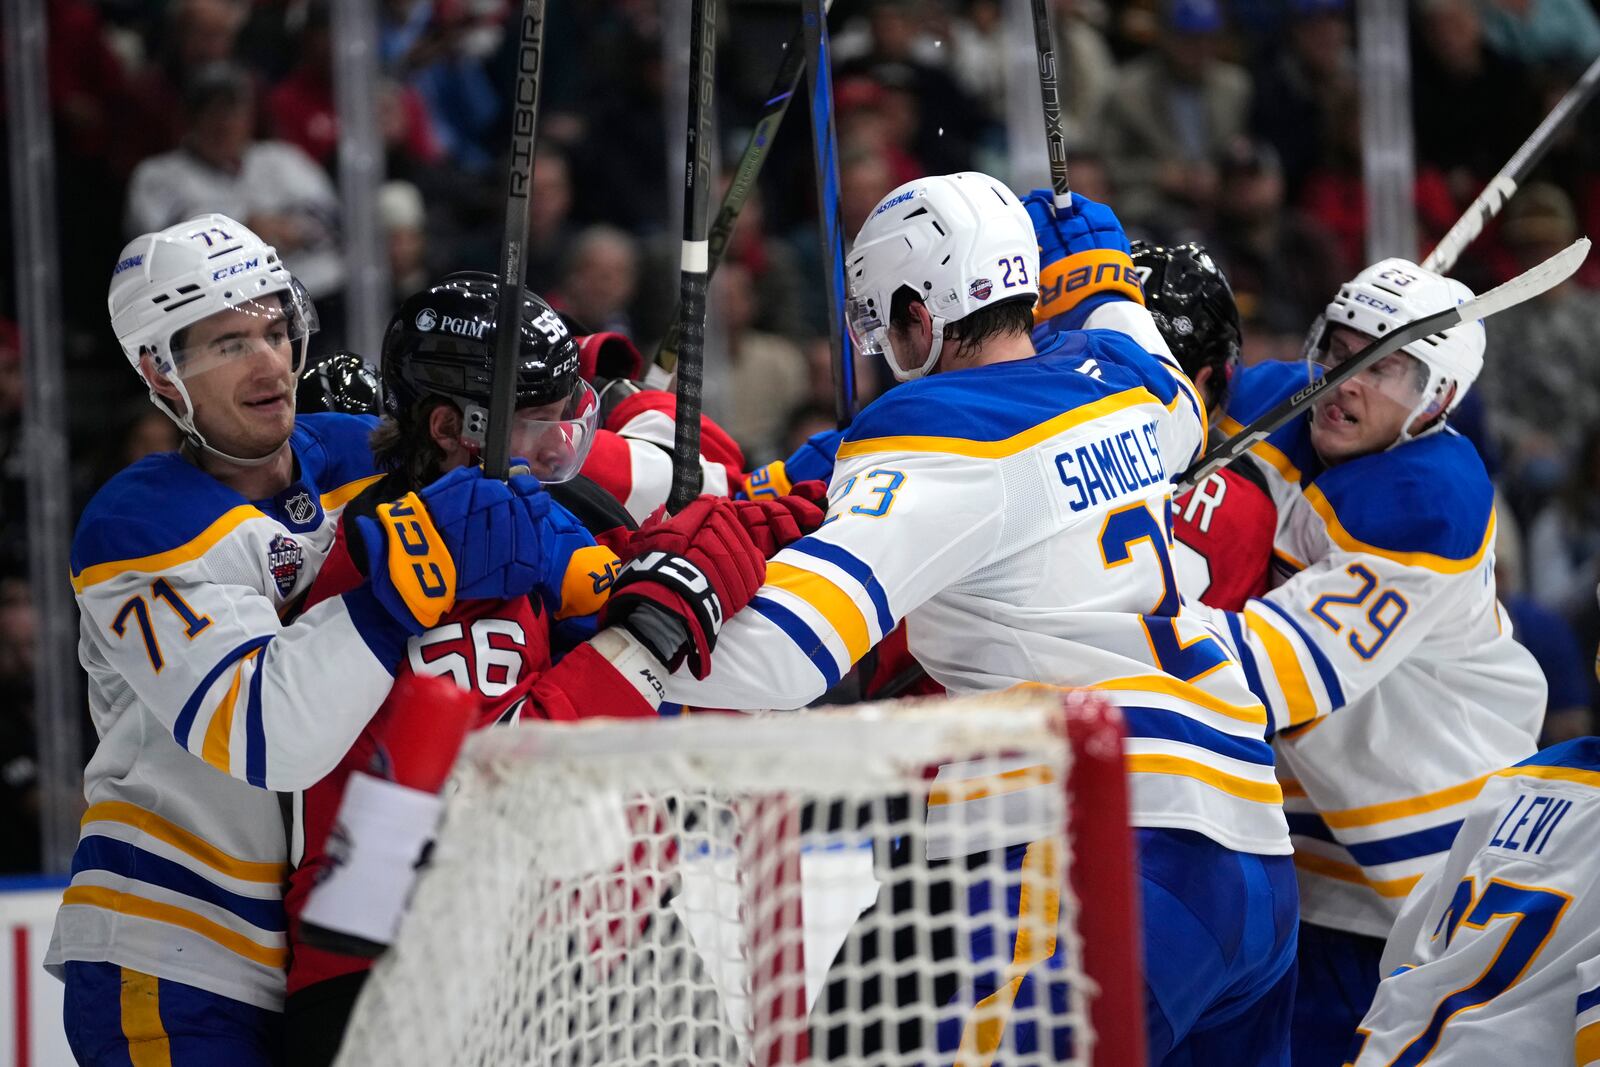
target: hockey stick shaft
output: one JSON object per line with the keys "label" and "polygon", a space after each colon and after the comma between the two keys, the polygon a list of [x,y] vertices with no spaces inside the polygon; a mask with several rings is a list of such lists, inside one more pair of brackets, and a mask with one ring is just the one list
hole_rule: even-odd
{"label": "hockey stick shaft", "polygon": [[1466,247],[1479,236],[1489,221],[1496,217],[1555,141],[1572,123],[1600,86],[1600,58],[1597,58],[1487,185],[1421,264],[1426,269],[1446,274],[1455,264]]}
{"label": "hockey stick shaft", "polygon": [[519,38],[515,87],[512,99],[512,120],[504,233],[500,255],[500,289],[496,317],[496,336],[488,422],[484,445],[484,468],[486,476],[504,480],[508,475],[511,428],[515,413],[516,369],[520,352],[524,261],[537,122],[546,0],[524,0],[518,24]]}
{"label": "hockey stick shaft", "polygon": [[[708,232],[708,275],[714,275],[740,216],[770,153],[770,147],[780,127],[798,84],[804,61],[804,27],[796,30],[788,44],[762,113],[752,130],[731,182]],[[664,388],[676,366],[683,308],[677,306],[645,382],[653,388]]]}
{"label": "hockey stick shaft", "polygon": [[1064,210],[1071,205],[1071,193],[1067,166],[1065,132],[1062,118],[1055,43],[1049,9],[1050,0],[1031,0],[1031,6],[1051,181],[1054,203],[1057,209]]}
{"label": "hockey stick shaft", "polygon": [[716,29],[714,0],[693,0],[691,7],[689,89],[680,284],[681,336],[676,385],[676,415],[671,486],[667,509],[675,514],[700,494],[700,424],[709,258],[707,231],[711,171],[713,91]]}
{"label": "hockey stick shaft", "polygon": [[1291,419],[1312,407],[1326,394],[1394,351],[1465,321],[1480,320],[1539,295],[1570,277],[1585,259],[1591,242],[1581,237],[1559,253],[1505,283],[1457,306],[1418,319],[1373,342],[1349,359],[1303,387],[1199,459],[1177,479],[1175,496],[1189,491],[1215,471],[1222,468]]}
{"label": "hockey stick shaft", "polygon": [[846,287],[837,146],[831,76],[831,52],[825,0],[802,0],[815,172],[819,228],[825,275],[835,394],[835,419],[840,428],[847,427],[855,414],[857,391],[853,347],[846,327],[845,314]]}

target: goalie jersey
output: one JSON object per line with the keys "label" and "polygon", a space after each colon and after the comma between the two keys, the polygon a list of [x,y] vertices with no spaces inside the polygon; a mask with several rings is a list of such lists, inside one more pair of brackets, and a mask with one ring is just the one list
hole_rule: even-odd
{"label": "goalie jersey", "polygon": [[87,811],[45,965],[57,972],[69,960],[110,962],[271,1010],[282,1007],[287,952],[282,891],[289,858],[278,791],[308,787],[334,766],[387,694],[406,638],[365,584],[316,605],[292,624],[283,623],[310,586],[329,549],[342,508],[376,478],[368,442],[372,419],[338,414],[301,416],[290,439],[296,465],[293,484],[270,500],[248,501],[172,452],[147,457],[117,475],[90,501],[71,547],[72,580],[81,614],[80,655],[99,744],[84,773]]}
{"label": "goalie jersey", "polygon": [[1084,330],[1060,331],[1031,358],[947,372],[896,387],[859,414],[838,450],[824,525],[775,556],[751,606],[724,624],[710,676],[698,684],[681,671],[669,681],[668,699],[711,707],[798,708],[820,695],[904,618],[911,651],[934,680],[955,694],[1003,689],[1021,683],[1099,687],[1121,705],[1128,726],[1127,759],[1135,825],[1194,830],[1235,851],[1286,855],[1290,850],[1260,702],[1222,642],[1180,605],[1171,563],[1170,476],[1197,456],[1205,422],[1200,402],[1141,306],[1121,300],[1095,309]]}
{"label": "goalie jersey", "polygon": [[1359,1067],[1426,1063],[1439,1065],[1518,1064],[1600,1064],[1600,896],[1593,891],[1600,880],[1600,737],[1568,741],[1489,777],[1467,815],[1447,858],[1404,903],[1384,953],[1382,983],[1357,1035],[1352,1061]]}
{"label": "goalie jersey", "polygon": [[[1472,445],[1448,428],[1324,469],[1311,445],[1308,419],[1294,419],[1254,447],[1279,515],[1273,551],[1278,584],[1235,614],[1197,607],[1231,643],[1271,716],[1302,895],[1302,918],[1328,928],[1385,938],[1401,903],[1423,873],[1441,861],[1485,776],[1533,753],[1545,703],[1545,680],[1532,656],[1513,639],[1510,621],[1496,599],[1493,571],[1494,514],[1492,485]],[[1274,363],[1254,366],[1239,376],[1223,428],[1229,435],[1307,383],[1304,364]]]}

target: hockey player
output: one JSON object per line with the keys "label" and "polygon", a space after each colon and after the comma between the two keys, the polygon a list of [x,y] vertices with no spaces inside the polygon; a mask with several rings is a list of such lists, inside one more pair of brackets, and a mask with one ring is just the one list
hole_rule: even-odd
{"label": "hockey player", "polygon": [[[186,438],[181,452],[150,455],[113,478],[86,507],[71,547],[72,580],[81,614],[80,654],[99,745],[84,774],[87,812],[45,965],[64,980],[66,1035],[80,1064],[264,1065],[276,1062],[287,950],[281,894],[288,856],[277,792],[306,788],[333,768],[387,694],[408,638],[431,612],[454,601],[525,595],[535,576],[513,556],[534,532],[540,496],[463,472],[417,494],[402,541],[380,537],[372,548],[372,578],[286,622],[325,558],[342,508],[377,478],[367,440],[372,421],[335,413],[295,418],[295,384],[316,319],[312,305],[271,248],[234,219],[210,214],[133,240],[115,264],[108,292],[112,326],[130,363]],[[421,551],[427,580],[385,560]]]}
{"label": "hockey player", "polygon": [[[1484,331],[1466,322],[1388,356],[1256,446],[1278,513],[1275,553],[1295,570],[1292,576],[1236,613],[1212,613],[1214,625],[1231,642],[1271,716],[1301,890],[1302,917],[1294,1047],[1295,1067],[1339,1066],[1380,978],[1379,957],[1401,903],[1423,874],[1440,864],[1485,775],[1533,753],[1545,699],[1543,678],[1530,654],[1515,642],[1493,586],[1493,488],[1473,447],[1446,424],[1483,366]],[[1472,296],[1464,285],[1393,258],[1365,269],[1333,297],[1311,351],[1317,365],[1334,367],[1378,336]],[[1228,434],[1307,384],[1303,365],[1273,362],[1240,374],[1223,428]]]}
{"label": "hockey player", "polygon": [[1490,1064],[1574,1064],[1578,1067],[1600,1063],[1600,899],[1593,891],[1600,874],[1600,738],[1586,737],[1562,743],[1490,776],[1467,811],[1447,858],[1435,866],[1403,903],[1382,957],[1383,979],[1346,1057],[1356,1067],[1429,1063],[1445,1067]]}
{"label": "hockey player", "polygon": [[[1000,689],[1024,682],[1103,687],[1125,705],[1134,824],[1139,828],[1150,1060],[1285,1063],[1296,911],[1289,847],[1260,708],[1237,663],[1179,605],[1166,526],[1171,474],[1193,460],[1203,442],[1204,420],[1192,385],[1173,361],[1143,305],[1126,239],[1111,210],[1079,197],[1059,219],[1041,193],[1024,206],[996,178],[966,173],[917,180],[895,190],[867,217],[846,264],[850,322],[858,344],[883,355],[900,384],[858,414],[838,450],[825,525],[778,554],[749,610],[726,626],[711,675],[699,683],[677,673],[667,687],[671,699],[715,706],[796,708],[821,693],[904,617],[912,651],[933,678],[955,693]],[[1016,987],[986,976],[965,1032],[940,1033],[941,1049],[993,1057],[1002,1039],[1024,1047],[1034,1035],[978,1023],[1004,1017],[1011,996],[1064,998],[1053,954]],[[1054,335],[1037,347],[1030,336],[1041,282]],[[1038,1034],[1048,1054],[1065,1055],[1067,1034]],[[1026,854],[1026,837],[1008,843],[1013,866]]]}
{"label": "hockey player", "polygon": [[[392,695],[332,773],[297,797],[296,865],[286,897],[292,954],[286,1015],[288,1060],[298,1066],[332,1062],[374,949],[391,938],[416,857],[431,835],[439,787],[464,730],[527,717],[567,720],[589,716],[654,716],[661,701],[662,680],[686,658],[704,675],[719,619],[742,608],[764,576],[764,558],[821,521],[822,511],[806,497],[756,503],[706,496],[677,515],[628,534],[621,504],[592,489],[580,502],[591,522],[619,533],[603,548],[561,504],[552,503],[541,518],[537,547],[541,576],[531,596],[461,605],[410,641]],[[386,418],[374,438],[382,477],[348,504],[335,546],[307,600],[312,606],[362,582],[375,512],[475,459],[477,445],[463,435],[489,403],[500,284],[485,274],[452,275],[401,303],[385,336],[382,371]],[[585,466],[598,415],[595,394],[579,372],[579,346],[543,299],[524,293],[513,454],[526,454],[545,483],[565,483]],[[556,622],[594,614],[605,605],[604,628],[552,665],[551,630]],[[471,696],[463,715],[453,715],[413,678],[448,677]],[[313,920],[340,943],[363,953],[331,952],[302,936],[303,923]],[[706,583],[668,587],[687,567],[704,576]]]}
{"label": "hockey player", "polygon": [[[1266,592],[1277,515],[1261,467],[1245,455],[1175,501],[1173,509],[1174,567],[1182,595],[1220,609],[1239,610],[1249,597]],[[1215,423],[1225,411],[1231,384],[1239,368],[1241,335],[1237,310],[1229,283],[1208,253],[1195,243],[1166,247],[1135,241],[1131,257],[1139,274],[1146,305],[1164,340],[1203,398],[1211,437],[1215,437]]]}

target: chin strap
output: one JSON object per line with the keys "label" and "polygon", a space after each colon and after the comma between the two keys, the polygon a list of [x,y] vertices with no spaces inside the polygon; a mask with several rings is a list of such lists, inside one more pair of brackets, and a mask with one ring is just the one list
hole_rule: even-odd
{"label": "chin strap", "polygon": [[925,377],[936,364],[941,354],[944,337],[943,332],[946,320],[937,316],[931,316],[932,339],[929,354],[920,366],[908,371],[900,367],[891,342],[885,333],[884,340],[885,354],[892,373],[898,382],[906,382]]}
{"label": "chin strap", "polygon": [[[253,468],[267,465],[275,459],[282,446],[262,457],[250,458],[234,456],[219,450],[209,444],[195,426],[191,415],[181,415],[162,397],[152,388],[149,395],[152,402],[177,425],[187,441],[196,448],[234,465]],[[182,397],[186,408],[193,411],[193,404],[180,378],[169,379]]]}

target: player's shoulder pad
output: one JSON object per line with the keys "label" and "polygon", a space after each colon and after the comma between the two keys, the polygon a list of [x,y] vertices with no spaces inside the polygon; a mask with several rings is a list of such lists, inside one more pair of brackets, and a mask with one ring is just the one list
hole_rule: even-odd
{"label": "player's shoulder pad", "polygon": [[1305,490],[1306,499],[1323,518],[1334,541],[1350,551],[1374,553],[1401,562],[1447,573],[1461,573],[1474,567],[1493,544],[1494,487],[1473,445],[1455,432],[1446,429],[1390,449],[1353,459],[1322,472]]}
{"label": "player's shoulder pad", "polygon": [[[1226,411],[1217,427],[1225,437],[1230,437],[1309,383],[1305,362],[1298,361],[1267,361],[1239,369],[1232,381]],[[1310,442],[1308,421],[1302,416],[1290,420],[1252,448],[1251,453],[1291,482],[1299,482],[1320,470],[1322,466]]]}
{"label": "player's shoulder pad", "polygon": [[118,473],[96,492],[79,519],[70,554],[70,565],[75,582],[89,567],[158,555],[192,542],[238,507],[255,510],[242,496],[200,471],[175,452],[148,455]]}
{"label": "player's shoulder pad", "polygon": [[337,492],[342,488],[378,473],[372,457],[371,436],[379,421],[374,416],[329,412],[297,416],[291,444],[301,465],[301,477],[317,487],[324,495]]}
{"label": "player's shoulder pad", "polygon": [[[1556,767],[1600,773],[1600,737],[1586,736],[1559,743],[1534,754],[1514,766],[1518,767]],[[1600,778],[1592,783],[1600,788]]]}
{"label": "player's shoulder pad", "polygon": [[1082,330],[1058,332],[1032,358],[942,373],[898,385],[872,402],[855,417],[838,450],[838,461],[876,452],[924,452],[995,459],[1010,455],[1038,439],[1037,431],[1057,423],[1064,429],[1074,421],[1154,400],[1169,406],[1176,394],[1176,385],[1165,371],[1147,377],[1127,359],[1136,351],[1157,371],[1160,367],[1130,339],[1116,331]]}
{"label": "player's shoulder pad", "polygon": [[[622,400],[607,416],[603,429],[629,438],[647,440],[671,451],[676,415],[676,395],[667,390],[644,389]],[[707,415],[701,414],[701,455],[704,460],[729,467],[735,479],[743,473],[745,459],[742,450],[731,434]]]}

